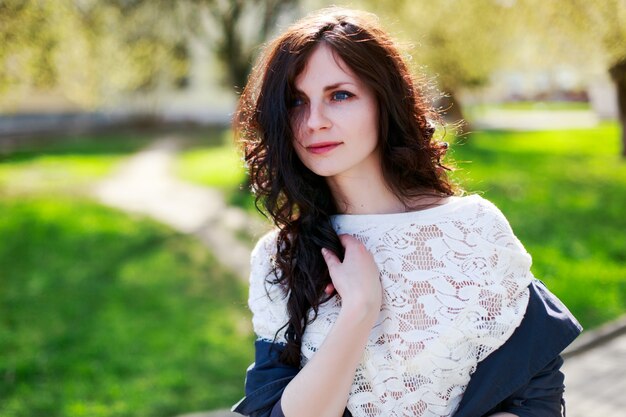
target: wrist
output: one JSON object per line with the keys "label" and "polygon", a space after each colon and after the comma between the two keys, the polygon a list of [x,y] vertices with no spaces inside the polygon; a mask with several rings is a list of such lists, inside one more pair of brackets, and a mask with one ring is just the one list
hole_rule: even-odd
{"label": "wrist", "polygon": [[339,315],[347,320],[356,324],[366,323],[373,326],[380,312],[380,304],[376,305],[373,303],[351,303],[342,302],[342,306]]}

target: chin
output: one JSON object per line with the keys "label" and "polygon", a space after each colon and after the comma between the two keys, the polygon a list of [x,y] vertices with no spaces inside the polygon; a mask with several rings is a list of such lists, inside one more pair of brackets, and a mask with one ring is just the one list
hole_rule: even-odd
{"label": "chin", "polygon": [[317,166],[319,167],[308,167],[310,171],[317,175],[321,177],[326,177],[324,178],[332,177],[337,175],[342,171],[340,170],[339,170],[335,167],[321,167]]}

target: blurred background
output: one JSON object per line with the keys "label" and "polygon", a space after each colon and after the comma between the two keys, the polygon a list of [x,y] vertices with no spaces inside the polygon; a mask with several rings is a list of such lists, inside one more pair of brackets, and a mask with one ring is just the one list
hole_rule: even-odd
{"label": "blurred background", "polygon": [[[330,3],[314,0],[0,0],[0,416],[173,416],[228,408],[242,397],[245,369],[254,359],[252,331],[247,303],[248,251],[269,225],[255,209],[228,123],[238,96],[262,44],[303,14]],[[588,330],[621,320],[626,305],[626,0],[375,0],[362,0],[343,5],[374,11],[403,46],[415,70],[440,94],[438,105],[446,111],[446,119],[463,130],[447,129],[443,140],[451,143],[450,159],[457,167],[453,177],[470,192],[478,192],[500,207],[534,260],[533,272],[559,296]]]}

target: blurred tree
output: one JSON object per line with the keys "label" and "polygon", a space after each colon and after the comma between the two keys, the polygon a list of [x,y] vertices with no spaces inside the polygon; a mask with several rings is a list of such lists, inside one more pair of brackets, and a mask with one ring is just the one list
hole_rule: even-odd
{"label": "blurred tree", "polygon": [[71,100],[87,108],[96,106],[108,97],[127,92],[145,92],[168,86],[182,85],[189,66],[188,42],[192,36],[207,44],[223,64],[226,84],[240,88],[244,86],[258,47],[275,30],[280,18],[297,11],[298,0],[59,0],[54,2],[31,0],[0,0],[0,95],[10,90],[60,90]]}
{"label": "blurred tree", "polygon": [[0,5],[0,62],[4,63],[0,67],[0,92],[6,89],[21,77],[28,77],[35,86],[42,88],[50,87],[56,83],[56,70],[52,64],[54,50],[57,45],[54,28],[46,18],[46,13],[42,7],[35,7],[32,3],[16,0],[1,0]]}
{"label": "blurred tree", "polygon": [[28,91],[60,90],[70,100],[86,108],[95,107],[107,98],[121,93],[153,90],[159,86],[172,84],[187,72],[188,58],[185,52],[185,40],[169,17],[160,13],[156,1],[151,3],[128,0],[61,0],[53,2],[30,0],[0,0],[0,94],[13,90]]}
{"label": "blurred tree", "polygon": [[537,43],[549,44],[550,52],[544,59],[572,62],[582,68],[600,64],[608,72],[616,87],[618,102],[618,117],[622,127],[622,156],[626,159],[626,0],[572,0],[565,2],[553,0],[519,0],[518,9],[533,29],[523,34],[527,38],[532,38]]}
{"label": "blurred tree", "polygon": [[276,28],[279,20],[283,17],[296,14],[300,0],[178,0],[178,6],[185,10],[184,21],[186,26],[194,36],[204,39],[208,39],[211,48],[224,67],[225,83],[238,89],[242,89],[245,85],[257,52],[258,46],[264,43]]}
{"label": "blurred tree", "polygon": [[417,62],[423,65],[422,70],[436,76],[441,90],[449,96],[448,118],[459,121],[463,116],[456,96],[459,89],[485,85],[494,70],[504,68],[553,68],[568,63],[585,72],[603,62],[617,88],[619,117],[622,128],[622,155],[626,158],[626,0],[571,0],[566,2],[555,0],[440,0],[435,2],[427,0],[361,0],[362,4],[395,23],[402,38],[414,40],[420,46],[413,52]]}
{"label": "blurred tree", "polygon": [[420,46],[413,51],[414,61],[422,65],[418,70],[436,76],[439,87],[447,97],[443,102],[443,108],[447,110],[447,118],[452,121],[463,121],[462,108],[457,98],[461,88],[474,88],[486,85],[492,72],[501,65],[510,44],[511,27],[515,20],[511,2],[496,0],[441,0],[437,1],[423,0],[362,0],[366,7],[389,20],[398,28],[399,36],[405,39],[411,39]]}

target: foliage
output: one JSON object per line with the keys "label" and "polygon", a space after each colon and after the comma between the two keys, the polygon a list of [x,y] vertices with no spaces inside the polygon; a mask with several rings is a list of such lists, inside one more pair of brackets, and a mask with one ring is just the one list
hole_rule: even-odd
{"label": "foliage", "polygon": [[509,6],[504,2],[495,2],[491,0],[478,0],[469,2],[461,0],[434,1],[364,1],[365,6],[374,10],[391,23],[389,27],[395,27],[400,38],[417,46],[413,51],[414,61],[424,66],[429,73],[437,75],[440,86],[447,92],[457,92],[459,88],[484,85],[488,80],[491,73],[499,65],[508,45],[507,27],[511,25],[512,15]]}
{"label": "foliage", "polygon": [[556,64],[570,63],[587,67],[599,64],[601,68],[609,69],[626,58],[626,51],[623,46],[626,42],[626,0],[573,0],[568,2],[532,0],[520,0],[516,2],[515,9],[523,20],[538,30],[530,31],[520,31],[517,35],[521,41],[533,44],[536,50],[530,61]]}
{"label": "foliage", "polygon": [[617,157],[619,146],[616,124],[606,124],[594,129],[535,132],[476,132],[466,139],[462,139],[451,148],[459,170],[455,175],[465,183],[467,189],[480,192],[502,209],[516,233],[534,259],[533,272],[549,286],[568,306],[586,327],[593,327],[623,313],[626,309],[626,236],[618,231],[626,230],[626,219],[622,213],[626,203],[626,165]]}
{"label": "foliage", "polygon": [[223,67],[224,71],[225,84],[234,87],[240,91],[244,88],[252,65],[255,59],[259,46],[266,41],[282,17],[293,14],[297,8],[300,0],[262,0],[252,1],[230,0],[225,1],[213,0],[193,0],[183,1],[179,0],[177,4],[187,11],[181,24],[192,26],[194,35],[204,41],[208,39],[213,51]]}
{"label": "foliage", "polygon": [[[626,160],[626,47],[626,0],[575,0],[568,2],[541,2],[537,0],[524,0],[521,4],[526,6],[528,18],[535,22],[534,26],[543,28],[540,33],[547,33],[545,44],[551,45],[555,53],[548,54],[548,60],[560,59],[575,63],[584,68],[600,65],[604,71],[608,72],[616,87],[618,111],[618,119],[622,126],[621,138],[622,140],[621,155]],[[532,33],[524,33],[523,39],[533,38]]]}
{"label": "foliage", "polygon": [[32,90],[41,91],[60,91],[70,100],[86,108],[95,108],[104,101],[121,93],[153,89],[159,85],[174,83],[186,74],[189,62],[181,34],[171,19],[165,19],[155,8],[155,1],[144,5],[134,1],[99,1],[61,0],[52,2],[31,0],[3,0],[0,7],[0,93],[14,93]]}
{"label": "foliage", "polygon": [[[360,4],[378,14],[395,33],[397,38],[406,43],[411,57],[410,61],[417,73],[432,77],[443,94],[430,92],[439,100],[441,108],[446,111],[446,118],[462,127],[466,120],[458,96],[462,89],[480,87],[486,85],[494,71],[504,66],[514,32],[510,30],[519,22],[510,2],[505,1],[481,0],[468,1],[456,0],[429,1],[361,0]],[[435,85],[431,82],[426,84]]]}
{"label": "foliage", "polygon": [[190,68],[191,42],[206,45],[223,65],[227,85],[243,88],[258,47],[276,27],[280,18],[296,9],[299,0],[269,0],[249,2],[237,0],[222,1],[214,0],[108,0],[60,0],[56,1],[20,0],[1,0],[0,6],[0,94],[5,93],[3,106],[10,111],[14,96],[30,91],[52,91],[61,93],[72,102],[79,104],[83,108],[96,108],[129,92],[140,93],[184,85]]}

